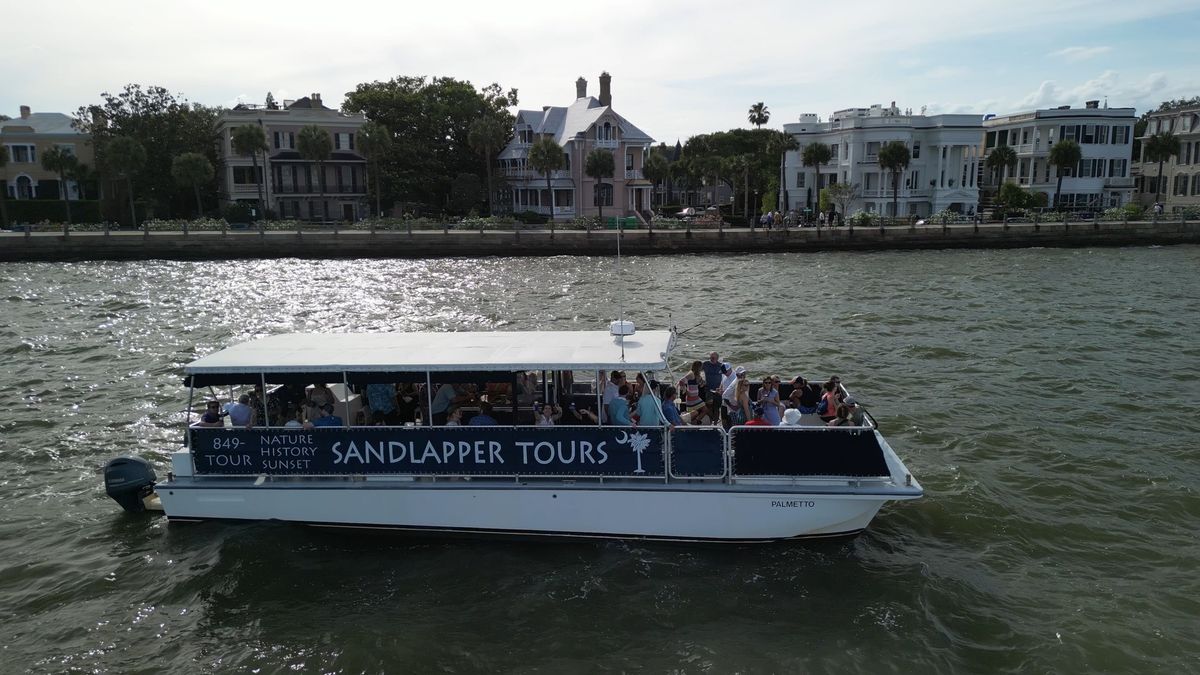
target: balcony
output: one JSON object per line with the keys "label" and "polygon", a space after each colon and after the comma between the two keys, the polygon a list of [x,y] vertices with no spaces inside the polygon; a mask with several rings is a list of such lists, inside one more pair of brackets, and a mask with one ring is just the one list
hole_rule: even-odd
{"label": "balcony", "polygon": [[625,180],[643,179],[645,178],[643,170],[639,169],[625,169]]}
{"label": "balcony", "polygon": [[[555,206],[552,213],[556,217],[573,217],[575,213],[574,207],[570,205],[566,206]],[[550,207],[546,206],[517,206],[513,209],[520,211],[528,211],[543,215],[550,215]]]}
{"label": "balcony", "polygon": [[614,149],[618,147],[619,143],[618,139],[597,139],[594,141],[595,147],[599,148]]}
{"label": "balcony", "polygon": [[[271,189],[272,194],[317,195],[322,194],[317,186],[273,185]],[[327,186],[324,191],[325,195],[344,194],[366,194],[365,186],[349,185],[341,186]],[[236,189],[246,186],[235,186]],[[255,189],[254,186],[248,186]]]}
{"label": "balcony", "polygon": [[1134,187],[1134,178],[1106,178],[1104,183],[1105,187],[1114,188],[1130,188]]}
{"label": "balcony", "polygon": [[[528,180],[540,179],[545,180],[545,175],[532,169],[513,169],[501,169],[500,174],[508,178]],[[571,172],[568,170],[557,170],[550,173],[552,179],[571,179]]]}

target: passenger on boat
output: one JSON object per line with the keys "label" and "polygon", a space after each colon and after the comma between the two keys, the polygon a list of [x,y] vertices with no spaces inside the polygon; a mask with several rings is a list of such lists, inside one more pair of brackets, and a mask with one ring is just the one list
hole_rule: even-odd
{"label": "passenger on boat", "polygon": [[760,403],[755,403],[750,405],[751,417],[745,423],[746,426],[772,426],[768,420],[764,418],[764,406]]}
{"label": "passenger on boat", "polygon": [[443,383],[437,390],[431,402],[431,418],[433,426],[444,426],[447,420],[447,411],[453,405],[459,404],[467,400],[467,396],[463,394],[452,384]]}
{"label": "passenger on boat", "polygon": [[462,414],[462,409],[458,406],[453,406],[449,409],[445,426],[450,427],[457,427],[461,426]]}
{"label": "passenger on boat", "polygon": [[614,426],[632,426],[632,420],[630,416],[630,404],[626,397],[630,394],[630,385],[622,383],[618,390],[618,395],[611,400],[607,407],[607,423]]}
{"label": "passenger on boat", "polygon": [[344,422],[342,418],[334,414],[335,406],[331,403],[326,403],[321,408],[322,415],[312,421],[313,427],[339,427],[344,426]]}
{"label": "passenger on boat", "polygon": [[[671,428],[685,424],[676,404],[676,400],[678,393],[677,389],[672,386],[666,386],[663,393],[661,406],[663,415],[666,421]],[[703,404],[697,406],[697,409],[703,410]]]}
{"label": "passenger on boat", "polygon": [[827,382],[823,386],[823,393],[816,412],[824,422],[828,422],[836,417],[836,412],[839,402],[835,383],[832,380]]}
{"label": "passenger on boat", "polygon": [[574,402],[570,402],[564,411],[561,423],[565,425],[594,425],[598,423],[598,419],[595,413],[587,408],[577,406]]}
{"label": "passenger on boat", "polygon": [[[638,426],[645,427],[660,427],[665,425],[666,421],[662,408],[662,404],[658,398],[657,391],[657,382],[651,381],[645,388],[637,403]],[[644,377],[639,373],[639,377],[645,382]]]}
{"label": "passenger on boat", "polygon": [[704,362],[697,360],[692,363],[690,371],[678,382],[678,389],[684,393],[683,407],[689,412],[704,405],[702,390],[704,385],[705,376],[702,371]]}
{"label": "passenger on boat", "polygon": [[540,427],[550,427],[555,426],[556,422],[562,417],[562,411],[552,404],[535,404],[535,426]]}
{"label": "passenger on boat", "polygon": [[306,417],[312,421],[321,416],[323,406],[327,404],[336,404],[338,400],[326,383],[314,383],[306,398]]}
{"label": "passenger on boat", "polygon": [[304,415],[303,408],[297,405],[292,412],[292,417],[283,426],[286,428],[311,428],[313,425],[304,420]]}
{"label": "passenger on boat", "polygon": [[796,408],[789,408],[784,411],[782,420],[779,426],[801,426],[801,418],[802,414],[800,410]]}
{"label": "passenger on boat", "polygon": [[701,396],[709,405],[709,416],[715,418],[718,413],[720,402],[720,395],[724,392],[721,383],[727,370],[727,364],[721,363],[718,352],[711,352],[707,361],[703,362],[702,368],[704,377],[701,386]]}
{"label": "passenger on boat", "polygon": [[849,409],[849,416],[853,426],[864,426],[865,411],[861,405],[860,406],[854,397],[846,397],[843,401],[843,405]]}
{"label": "passenger on boat", "polygon": [[233,427],[246,428],[250,428],[254,426],[255,422],[255,413],[254,408],[249,405],[251,397],[247,394],[242,394],[239,398],[237,402],[229,406],[228,411],[230,422]]}
{"label": "passenger on boat", "polygon": [[409,383],[404,383],[400,385],[398,393],[397,424],[404,424],[415,421],[416,412],[419,407],[421,398],[418,390],[415,384]]}
{"label": "passenger on boat", "polygon": [[366,390],[367,403],[374,417],[382,418],[387,424],[398,424],[398,412],[395,383],[373,383],[367,385]]}
{"label": "passenger on boat", "polygon": [[620,395],[619,391],[621,386],[625,384],[625,374],[621,371],[613,370],[605,384],[602,399],[602,403],[603,407],[601,411],[603,418],[607,424],[609,420],[608,414],[608,410],[613,400]]}
{"label": "passenger on boat", "polygon": [[820,399],[820,389],[815,383],[811,383],[801,376],[798,376],[792,380],[793,389],[789,397],[789,401],[799,410],[801,414],[814,414],[819,403]]}
{"label": "passenger on boat", "polygon": [[840,426],[849,426],[852,424],[850,418],[850,409],[844,405],[838,405],[836,408],[836,412],[835,417],[827,421],[827,426],[835,427]]}
{"label": "passenger on boat", "polygon": [[647,381],[643,373],[639,372],[635,378],[635,382],[631,389],[631,395],[636,399],[640,399],[647,390]]}
{"label": "passenger on boat", "polygon": [[201,427],[224,427],[224,417],[228,414],[221,411],[219,401],[213,400],[209,400],[206,404],[206,411],[202,415],[199,421],[194,424],[194,426]]}
{"label": "passenger on boat", "polygon": [[744,409],[739,421],[734,421],[734,414],[739,406],[737,399],[737,390],[740,383],[746,382],[746,371],[744,367],[739,366],[723,382],[723,392],[722,396],[724,405],[722,419],[726,424],[726,428],[735,424],[743,424],[748,418],[749,411],[748,406]]}
{"label": "passenger on boat", "polygon": [[763,416],[769,425],[775,426],[779,424],[784,406],[780,401],[778,388],[781,380],[778,375],[764,377],[758,395],[758,401],[763,409]]}
{"label": "passenger on boat", "polygon": [[743,372],[732,386],[733,396],[725,398],[730,407],[730,418],[731,426],[746,424],[752,416],[751,404],[749,398],[749,382]]}
{"label": "passenger on boat", "polygon": [[493,409],[490,403],[485,401],[480,403],[480,412],[472,417],[469,422],[469,426],[498,426],[498,421],[492,415]]}

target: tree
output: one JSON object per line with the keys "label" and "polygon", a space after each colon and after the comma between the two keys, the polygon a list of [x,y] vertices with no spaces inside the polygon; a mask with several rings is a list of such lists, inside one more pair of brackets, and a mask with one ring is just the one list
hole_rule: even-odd
{"label": "tree", "polygon": [[145,166],[147,159],[146,151],[140,142],[130,136],[118,136],[108,141],[105,146],[105,164],[108,170],[119,178],[125,178],[127,187],[132,226],[137,228],[137,222],[134,197],[133,179]]}
{"label": "tree", "polygon": [[[83,106],[78,109],[73,126],[89,135],[95,151],[95,161],[102,174],[100,183],[102,199],[113,193],[110,183],[119,179],[112,175],[105,160],[106,144],[117,136],[130,137],[141,145],[146,155],[146,160],[135,176],[129,177],[138,193],[134,197],[146,204],[148,209],[164,215],[187,214],[192,211],[193,195],[176,184],[170,173],[174,157],[185,152],[198,152],[205,155],[216,167],[219,162],[218,150],[220,138],[216,128],[218,109],[190,103],[186,99],[178,98],[162,87],[130,84],[117,94],[102,93],[102,103]],[[202,188],[215,201],[218,186],[215,179]],[[115,201],[105,205],[111,210],[119,213],[120,203]]]}
{"label": "tree", "polygon": [[9,153],[6,145],[0,145],[0,227],[8,229],[8,219],[6,199],[7,199],[7,167],[9,160]]}
{"label": "tree", "polygon": [[1063,179],[1066,171],[1073,170],[1080,162],[1082,158],[1082,149],[1076,141],[1069,139],[1064,139],[1056,143],[1051,147],[1048,158],[1049,163],[1056,167],[1057,181],[1054,202],[1056,208],[1062,204],[1060,198]]}
{"label": "tree", "polygon": [[861,192],[859,184],[855,183],[834,183],[824,189],[823,193],[828,195],[829,199],[838,206],[838,212],[844,216],[848,211],[850,206],[853,202],[861,197]]}
{"label": "tree", "polygon": [[203,208],[200,190],[200,186],[212,180],[215,172],[212,164],[202,153],[188,152],[176,157],[172,165],[172,176],[179,185],[192,188],[196,200],[197,218],[203,217]]}
{"label": "tree", "polygon": [[393,132],[393,145],[379,161],[385,202],[400,199],[432,205],[444,204],[454,177],[466,171],[480,175],[479,153],[470,141],[470,126],[480,118],[493,118],[506,130],[512,130],[514,119],[508,109],[518,103],[515,88],[504,92],[497,83],[477,90],[470,82],[446,78],[402,77],[385,82],[364,83],[348,94],[343,107],[343,112],[364,114],[368,119],[383,125]]}
{"label": "tree", "polygon": [[898,191],[900,175],[909,165],[911,157],[908,147],[900,140],[886,142],[881,148],[878,155],[878,161],[881,168],[890,171],[892,175],[893,208],[892,213],[893,218],[898,218]]}
{"label": "tree", "polygon": [[63,229],[65,235],[69,230],[69,224],[71,220],[70,208],[67,191],[67,174],[78,164],[78,160],[73,153],[59,146],[55,146],[43,152],[41,156],[41,165],[44,170],[57,174],[59,181],[59,193],[63,202],[66,218]]}
{"label": "tree", "polygon": [[646,179],[651,181],[656,186],[668,180],[670,176],[670,165],[666,157],[656,151],[652,151],[643,162],[643,172]]}
{"label": "tree", "polygon": [[461,214],[466,214],[478,205],[483,187],[482,182],[476,173],[463,173],[456,176],[451,186],[449,205],[452,211]]}
{"label": "tree", "polygon": [[1018,162],[1018,158],[1014,149],[1010,146],[1006,145],[1002,145],[994,148],[988,155],[985,161],[985,166],[990,170],[995,170],[997,173],[997,185],[1002,186],[1008,177],[1005,171],[1006,169],[1010,171],[1015,168]]}
{"label": "tree", "polygon": [[826,143],[815,142],[806,146],[802,153],[802,164],[806,167],[812,167],[814,171],[813,192],[819,196],[821,188],[820,181],[820,166],[825,164],[833,159],[832,150]]}
{"label": "tree", "polygon": [[761,101],[752,105],[748,112],[748,121],[760,128],[769,121],[770,113],[766,105]]}
{"label": "tree", "polygon": [[1020,187],[1017,183],[1010,181],[1006,181],[999,189],[995,201],[996,204],[1006,209],[1021,209],[1030,207],[1033,203],[1033,199],[1030,193]]}
{"label": "tree", "polygon": [[332,152],[332,140],[329,132],[316,125],[308,125],[300,129],[297,140],[297,152],[306,160],[316,162],[318,187],[322,208],[322,219],[328,220],[328,209],[325,200],[325,186],[324,163],[330,156]]}
{"label": "tree", "polygon": [[585,174],[596,181],[594,188],[594,199],[599,211],[599,217],[603,226],[603,203],[608,193],[604,189],[605,185],[602,180],[613,177],[615,170],[615,161],[612,153],[607,150],[598,148],[592,150],[585,158]]}
{"label": "tree", "polygon": [[381,178],[381,163],[392,148],[392,134],[384,125],[374,122],[367,122],[360,129],[358,133],[358,151],[365,155],[369,164],[369,170],[373,179],[376,205],[375,216],[382,217],[380,178]]}
{"label": "tree", "polygon": [[233,151],[239,155],[251,157],[258,194],[258,208],[259,218],[263,218],[265,214],[263,194],[263,176],[259,170],[258,157],[260,153],[266,153],[269,149],[265,133],[262,127],[256,124],[245,124],[233,129],[231,143]]}
{"label": "tree", "polygon": [[1171,157],[1180,154],[1180,142],[1177,136],[1170,132],[1161,132],[1153,135],[1146,141],[1145,155],[1148,160],[1158,163],[1158,174],[1156,181],[1155,204],[1159,203],[1159,197],[1162,190],[1162,170],[1164,162]]}
{"label": "tree", "polygon": [[551,178],[553,171],[561,169],[564,163],[564,155],[562,147],[550,137],[542,137],[531,146],[528,157],[529,165],[537,172],[543,175],[546,181],[549,203],[549,217],[553,221],[554,213],[554,202]]}
{"label": "tree", "polygon": [[493,179],[494,155],[506,145],[510,138],[510,127],[503,125],[500,119],[496,117],[487,116],[479,118],[472,122],[468,131],[468,139],[471,146],[482,156],[485,166],[488,196],[489,215],[494,215],[493,201],[495,194],[495,187]]}
{"label": "tree", "polygon": [[67,175],[70,179],[75,181],[79,189],[79,195],[81,200],[86,200],[88,184],[96,180],[96,173],[89,164],[76,162],[69,171]]}

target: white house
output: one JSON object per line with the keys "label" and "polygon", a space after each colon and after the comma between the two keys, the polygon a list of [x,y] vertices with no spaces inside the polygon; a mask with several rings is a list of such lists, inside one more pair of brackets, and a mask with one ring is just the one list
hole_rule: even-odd
{"label": "white house", "polygon": [[[854,108],[837,111],[824,123],[814,114],[803,114],[798,122],[785,124],[784,131],[796,139],[801,149],[785,153],[783,176],[785,187],[781,195],[781,208],[800,210],[817,207],[820,189],[834,183],[849,183],[859,186],[860,196],[849,205],[849,214],[862,211],[892,215],[891,173],[878,165],[879,149],[888,141],[901,141],[908,147],[912,158],[900,181],[896,207],[900,215],[926,216],[945,210],[973,215],[978,206],[977,172],[981,162],[981,115],[963,114],[923,115],[899,110],[894,103],[889,107]],[[802,164],[803,148],[818,142],[828,145],[833,152],[833,161],[819,167],[807,167]]]}
{"label": "white house", "polygon": [[985,132],[984,157],[995,147],[1007,145],[1015,150],[1019,162],[1014,171],[1005,171],[1003,178],[990,171],[983,171],[984,186],[997,188],[1001,179],[1014,181],[1025,188],[1047,194],[1048,204],[1055,205],[1058,172],[1049,162],[1049,150],[1058,140],[1073,139],[1081,145],[1082,162],[1064,174],[1060,206],[1069,209],[1098,209],[1122,206],[1132,200],[1134,187],[1131,169],[1133,128],[1136,121],[1134,108],[1101,108],[1097,100],[1087,101],[1084,108],[1061,107],[991,117],[983,122]]}

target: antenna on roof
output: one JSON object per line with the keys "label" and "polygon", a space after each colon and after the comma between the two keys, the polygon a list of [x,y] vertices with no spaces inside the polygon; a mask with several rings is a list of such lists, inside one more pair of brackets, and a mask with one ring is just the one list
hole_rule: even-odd
{"label": "antenna on roof", "polygon": [[[617,299],[618,305],[618,320],[614,321],[610,323],[610,334],[617,337],[621,350],[621,361],[625,362],[624,341],[624,337],[635,333],[635,327],[632,321],[624,321],[623,314],[623,298],[619,295]],[[617,220],[618,227],[617,242],[616,274],[618,279],[620,279],[620,241],[622,237],[622,224],[619,218]]]}

